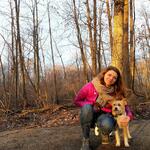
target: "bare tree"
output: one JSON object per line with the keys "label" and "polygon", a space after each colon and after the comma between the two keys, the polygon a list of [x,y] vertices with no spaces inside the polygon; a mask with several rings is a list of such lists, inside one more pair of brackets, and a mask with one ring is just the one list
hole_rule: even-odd
{"label": "bare tree", "polygon": [[94,29],[93,33],[94,31],[93,36],[93,51],[94,51],[96,52],[92,52],[96,54],[92,56],[95,57],[95,61],[93,59],[93,62],[95,62],[94,70],[94,73],[96,69],[96,73],[93,74],[96,75],[97,73],[97,65],[96,60],[97,46],[97,1],[95,0],[93,0],[93,18],[94,22],[93,25],[94,23],[93,28],[94,28],[93,31]]}
{"label": "bare tree", "polygon": [[[95,76],[96,74],[97,67],[96,60],[96,49],[93,48],[97,48],[93,46],[95,45],[96,47],[96,42],[94,45],[94,41],[93,38],[94,40],[92,33],[92,19],[90,13],[89,0],[86,0],[86,4],[87,14],[87,23],[89,34],[89,38],[90,44],[89,42],[90,46],[91,54],[92,68],[92,75]],[[96,34],[97,30],[96,32],[96,26],[94,26],[95,31],[94,35],[96,39]],[[97,17],[95,11],[94,14],[95,16],[94,17]],[[94,6],[95,8],[96,6],[96,0]],[[93,22],[97,23],[95,22],[96,20],[96,18],[94,19],[95,21]]]}
{"label": "bare tree", "polygon": [[104,7],[104,2],[101,2],[101,5],[99,7],[99,16],[98,20],[99,18],[98,25],[99,29],[98,40],[98,44],[97,55],[98,69],[100,71],[102,67],[102,58],[104,61],[104,65],[107,66],[107,64],[105,54],[105,50],[104,49],[102,36],[103,34],[103,25],[102,18]]}
{"label": "bare tree", "polygon": [[84,50],[83,43],[83,42],[80,29],[78,21],[76,9],[76,5],[75,0],[73,0],[73,8],[74,20],[77,32],[77,37],[80,49],[82,61],[83,63],[84,77],[84,81],[87,82],[88,80],[88,75],[87,66],[87,62]]}
{"label": "bare tree", "polygon": [[37,0],[33,0],[35,1],[32,1],[33,8],[32,12],[33,22],[33,41],[34,57],[34,72],[36,92],[38,97],[40,96],[40,67],[39,62],[40,64],[39,60],[40,62],[39,58],[40,60],[39,55],[39,32],[38,34],[39,27],[38,12],[38,4]]}
{"label": "bare tree", "polygon": [[56,75],[55,61],[54,57],[53,44],[52,37],[51,24],[51,20],[50,13],[49,2],[47,5],[48,18],[49,28],[50,41],[51,51],[52,58],[53,70],[54,85],[54,94],[55,92],[54,97],[53,103],[59,104],[57,103],[59,103],[58,98],[57,88]]}
{"label": "bare tree", "polygon": [[[11,17],[11,47],[10,49],[11,53],[12,57],[11,55],[12,61],[12,69],[11,67],[12,73],[12,83],[14,84],[15,81],[15,100],[14,99],[15,103],[15,106],[17,106],[18,94],[18,81],[19,83],[18,76],[18,52],[17,48],[15,52],[15,41],[16,37],[15,28],[14,14],[12,5],[12,1],[10,1],[9,6],[10,4],[11,15],[10,13]],[[11,88],[14,88],[13,86],[11,87],[10,88],[10,95],[12,95]],[[16,53],[16,57],[15,55]]]}
{"label": "bare tree", "polygon": [[[16,28],[17,32],[16,47],[16,65],[18,60],[17,61],[18,51],[19,49],[19,61],[21,70],[22,84],[22,89],[24,101],[24,105],[26,105],[27,96],[26,94],[25,79],[24,64],[24,58],[22,50],[21,40],[20,31],[20,25],[19,21],[20,11],[20,0],[13,0],[15,1],[15,5],[16,21]],[[16,67],[18,67],[17,65]]]}
{"label": "bare tree", "polygon": [[110,7],[109,0],[106,0],[107,13],[108,17],[109,31],[110,47],[112,52],[113,44],[113,37],[112,34],[113,36],[112,29],[112,15],[110,9]]}
{"label": "bare tree", "polygon": [[58,48],[56,41],[54,40],[55,45],[56,49],[61,61],[63,69],[64,75],[64,79],[67,79],[67,77],[64,63],[62,56]]}
{"label": "bare tree", "polygon": [[1,58],[1,54],[0,57],[0,64],[2,73],[3,81],[3,82],[4,96],[2,97],[4,97],[2,102],[2,99],[0,102],[2,105],[3,109],[6,109],[6,105],[7,107],[6,103],[7,99],[7,95],[6,82],[6,77],[5,76],[3,64]]}
{"label": "bare tree", "polygon": [[134,92],[134,87],[135,73],[135,41],[134,26],[134,19],[135,21],[134,14],[135,14],[134,10],[135,12],[134,7],[134,0],[130,0],[130,70],[132,79],[131,80],[131,87]]}

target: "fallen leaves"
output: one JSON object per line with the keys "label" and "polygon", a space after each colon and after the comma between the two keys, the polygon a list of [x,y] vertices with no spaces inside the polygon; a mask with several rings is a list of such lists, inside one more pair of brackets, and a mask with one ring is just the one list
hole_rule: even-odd
{"label": "fallen leaves", "polygon": [[79,123],[79,109],[76,108],[71,106],[57,105],[51,105],[46,108],[36,109],[24,110],[20,112],[22,113],[16,113],[12,115],[8,115],[8,116],[0,120],[0,131],[7,130],[15,128],[21,128],[26,127],[24,128],[41,127],[48,127],[65,126],[74,125]]}
{"label": "fallen leaves", "polygon": [[143,102],[145,103],[140,103],[136,108],[134,111],[135,113],[135,118],[138,119],[150,119],[150,102]]}
{"label": "fallen leaves", "polygon": [[[71,105],[50,105],[44,108],[24,110],[20,112],[16,113],[12,113],[0,118],[0,131],[8,130],[16,128],[25,128],[44,127],[48,127],[67,126],[72,126],[78,124],[79,124],[79,112],[80,108],[75,107]],[[133,110],[134,112],[135,119],[150,119],[150,104],[149,102],[147,103],[141,103]]]}

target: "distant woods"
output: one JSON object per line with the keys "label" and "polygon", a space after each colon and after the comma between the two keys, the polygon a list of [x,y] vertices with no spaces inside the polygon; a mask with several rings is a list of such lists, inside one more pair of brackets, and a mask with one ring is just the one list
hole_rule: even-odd
{"label": "distant woods", "polygon": [[[135,0],[86,0],[82,1],[74,0],[65,0],[57,2],[48,1],[32,0],[29,2],[22,0],[9,0],[5,8],[1,9],[0,16],[6,18],[5,22],[6,26],[1,26],[0,31],[0,40],[1,44],[0,55],[0,110],[5,111],[18,108],[25,109],[29,107],[45,107],[50,104],[55,104],[71,102],[72,99],[81,86],[92,79],[102,68],[111,64],[119,68],[122,74],[127,87],[137,94],[150,98],[150,80],[149,76],[150,72],[150,24],[149,26],[150,12],[142,7],[140,13],[136,15],[136,6]],[[73,55],[69,63],[65,63],[66,57],[71,57],[72,53]],[[63,53],[67,48],[67,56]],[[68,47],[63,43],[69,42]],[[150,2],[147,0],[147,6],[149,6]],[[62,32],[60,35],[59,31],[60,27]],[[58,25],[56,21],[60,21]],[[58,65],[58,59],[60,63]],[[139,17],[143,19],[138,19]]]}

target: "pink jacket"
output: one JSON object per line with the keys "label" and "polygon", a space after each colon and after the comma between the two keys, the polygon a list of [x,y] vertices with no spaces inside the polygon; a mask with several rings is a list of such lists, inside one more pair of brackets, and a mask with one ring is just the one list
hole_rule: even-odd
{"label": "pink jacket", "polygon": [[[94,86],[92,83],[93,82],[90,82],[88,83],[81,88],[78,93],[74,99],[74,104],[77,106],[81,107],[85,105],[85,104],[89,104],[93,105],[95,103],[98,96],[99,95]],[[126,109],[127,115],[131,118],[129,119],[133,119],[133,115],[131,111],[130,110],[129,106],[126,106]],[[106,106],[101,109],[105,112],[110,112],[111,114],[111,106],[109,105]]]}

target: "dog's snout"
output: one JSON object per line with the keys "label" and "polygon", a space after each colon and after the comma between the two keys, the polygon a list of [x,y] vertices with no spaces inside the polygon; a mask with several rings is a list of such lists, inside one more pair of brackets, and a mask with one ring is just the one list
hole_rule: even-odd
{"label": "dog's snout", "polygon": [[119,109],[116,107],[113,109],[116,111]]}

